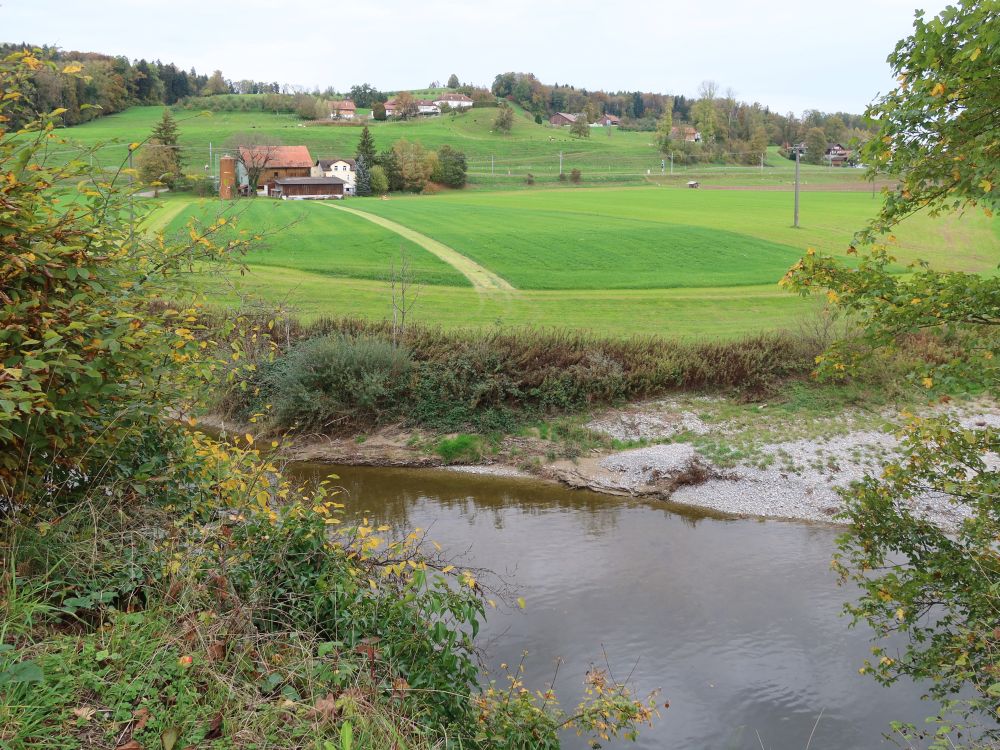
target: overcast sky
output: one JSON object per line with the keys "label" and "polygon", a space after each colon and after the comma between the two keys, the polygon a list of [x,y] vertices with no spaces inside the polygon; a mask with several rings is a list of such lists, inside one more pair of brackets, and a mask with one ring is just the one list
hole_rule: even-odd
{"label": "overcast sky", "polygon": [[716,80],[722,92],[731,87],[740,100],[758,101],[782,112],[809,109],[858,112],[893,83],[885,59],[897,41],[909,33],[917,1],[928,14],[937,13],[946,3],[917,0],[843,0],[838,3],[730,0],[503,0],[496,2],[433,0],[0,0],[0,41],[42,43],[72,49],[155,59],[207,72],[220,68],[228,79],[248,78],[343,90],[365,81],[383,90],[423,87],[454,72],[464,82],[488,85],[499,71],[530,71],[545,83],[568,83],[588,89],[637,90],[694,95],[701,80]]}

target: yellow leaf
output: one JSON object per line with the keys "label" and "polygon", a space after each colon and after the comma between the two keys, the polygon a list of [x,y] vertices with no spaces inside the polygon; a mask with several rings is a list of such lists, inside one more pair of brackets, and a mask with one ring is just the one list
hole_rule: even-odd
{"label": "yellow leaf", "polygon": [[524,598],[522,597],[518,597],[516,601],[517,601],[519,608],[523,609],[526,607],[526,603]]}
{"label": "yellow leaf", "polygon": [[992,189],[992,184],[988,179],[984,179],[980,182],[980,186],[984,192],[990,193]]}
{"label": "yellow leaf", "polygon": [[129,151],[133,151],[137,149],[140,145],[140,143],[138,142],[131,142],[128,147]]}
{"label": "yellow leaf", "polygon": [[70,63],[62,68],[62,73],[67,74],[73,74],[83,71],[83,66],[78,63]]}
{"label": "yellow leaf", "polygon": [[943,84],[939,82],[932,88],[931,92],[931,96],[937,96],[941,95],[945,92],[945,88]]}
{"label": "yellow leaf", "polygon": [[839,297],[835,291],[831,290],[827,292],[827,297],[830,303],[836,303],[839,301]]}
{"label": "yellow leaf", "polygon": [[253,445],[254,443],[254,438],[250,433],[246,433],[245,438],[248,444]]}
{"label": "yellow leaf", "polygon": [[972,53],[970,56],[970,61],[974,61],[978,58],[981,53],[981,48],[977,47]]}
{"label": "yellow leaf", "polygon": [[922,384],[923,384],[925,388],[929,389],[933,387],[934,382],[932,378],[928,377],[924,377],[922,380]]}
{"label": "yellow leaf", "polygon": [[454,565],[449,565],[445,567],[444,567],[441,572],[446,574],[454,570]]}

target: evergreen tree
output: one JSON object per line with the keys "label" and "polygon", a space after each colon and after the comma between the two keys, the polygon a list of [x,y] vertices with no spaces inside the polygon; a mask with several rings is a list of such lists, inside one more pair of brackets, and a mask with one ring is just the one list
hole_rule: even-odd
{"label": "evergreen tree", "polygon": [[456,74],[452,73],[447,82],[447,87],[450,89],[456,89],[460,86],[460,82]]}
{"label": "evergreen tree", "polygon": [[376,153],[374,140],[366,124],[363,128],[358,144],[356,156],[359,159],[364,158],[368,166],[375,164]]}
{"label": "evergreen tree", "polygon": [[179,175],[182,162],[180,151],[178,147],[178,139],[179,133],[177,125],[168,109],[164,109],[160,122],[153,129],[152,134],[152,138],[164,147],[169,147],[171,153],[176,167],[174,173]]}
{"label": "evergreen tree", "polygon": [[445,144],[438,152],[438,165],[436,173],[432,178],[441,183],[456,188],[465,186],[467,179],[467,164],[465,154]]}
{"label": "evergreen tree", "polygon": [[370,196],[372,193],[371,176],[369,169],[369,163],[364,155],[359,154],[356,161],[356,194],[359,196]]}

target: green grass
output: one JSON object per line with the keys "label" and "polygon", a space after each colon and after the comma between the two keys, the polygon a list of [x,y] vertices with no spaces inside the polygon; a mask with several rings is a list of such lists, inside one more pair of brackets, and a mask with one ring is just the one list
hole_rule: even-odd
{"label": "green grass", "polygon": [[[244,258],[245,262],[260,270],[270,267],[294,269],[313,275],[376,280],[388,278],[392,264],[399,266],[401,248],[405,249],[414,281],[419,283],[463,287],[470,285],[463,275],[419,246],[395,233],[352,215],[309,202],[257,199],[227,205],[211,200],[201,200],[182,208],[165,226],[167,233],[182,231],[192,218],[204,223],[215,220],[221,208],[229,218],[236,217],[238,228],[266,235],[264,241]],[[174,199],[165,202],[160,210],[168,216],[183,199]]]}
{"label": "green grass", "polygon": [[[395,197],[389,201],[353,200],[352,207],[386,217],[448,244],[524,288],[648,287],[753,285],[777,281],[791,263],[810,246],[821,252],[844,255],[854,231],[863,226],[879,205],[866,193],[812,192],[801,195],[800,228],[792,227],[792,196],[781,191],[636,189],[570,189],[538,192],[476,193],[455,192],[429,197]],[[903,264],[921,257],[937,268],[978,272],[992,272],[1000,255],[1000,224],[978,213],[934,219],[917,214],[898,228],[895,253]]]}
{"label": "green grass", "polygon": [[[586,183],[630,183],[670,181],[670,176],[661,176],[661,158],[653,133],[594,129],[590,138],[581,139],[570,135],[568,129],[536,123],[520,109],[509,136],[491,132],[496,110],[490,107],[403,122],[358,120],[356,126],[330,126],[306,124],[295,115],[254,112],[218,112],[200,116],[199,110],[174,110],[179,123],[182,153],[187,171],[202,172],[209,160],[209,144],[215,155],[234,134],[250,132],[275,138],[286,144],[307,145],[314,158],[354,155],[363,121],[369,124],[379,151],[404,138],[417,141],[434,150],[447,144],[467,153],[472,186],[525,188],[524,175],[534,173],[539,185],[555,185],[562,153],[563,170],[581,169]],[[65,135],[87,146],[117,140],[95,156],[99,162],[109,166],[122,164],[127,157],[127,144],[147,137],[163,112],[163,107],[136,107],[66,130]],[[708,184],[790,185],[794,164],[770,148],[763,171],[757,167],[700,164],[688,167],[676,164],[674,180],[682,183],[694,177]],[[803,165],[802,174],[805,184],[847,184],[864,188],[864,171]]]}
{"label": "green grass", "polygon": [[[868,194],[817,191],[802,195],[802,228],[790,227],[791,195],[772,191],[697,191],[651,187],[478,193],[462,191],[431,196],[395,197],[389,201],[353,199],[348,206],[383,216],[447,244],[518,286],[512,293],[479,294],[446,264],[395,234],[349,214],[309,202],[244,201],[232,210],[245,211],[244,228],[274,230],[297,218],[301,221],[269,238],[268,247],[251,253],[246,276],[230,276],[239,289],[220,283],[218,275],[203,276],[196,282],[218,304],[236,304],[243,293],[282,303],[307,321],[326,315],[356,315],[379,320],[391,314],[391,293],[384,278],[402,243],[409,250],[421,288],[412,320],[447,327],[523,326],[562,327],[608,335],[648,334],[729,338],[764,330],[801,327],[823,302],[782,292],[776,283],[788,266],[809,246],[820,252],[844,253],[853,232],[876,208]],[[912,217],[897,231],[899,266],[920,256],[934,267],[993,274],[1000,251],[999,223],[971,213],[963,217]],[[177,228],[193,210],[209,215],[218,202],[210,201],[175,218],[170,226]]]}

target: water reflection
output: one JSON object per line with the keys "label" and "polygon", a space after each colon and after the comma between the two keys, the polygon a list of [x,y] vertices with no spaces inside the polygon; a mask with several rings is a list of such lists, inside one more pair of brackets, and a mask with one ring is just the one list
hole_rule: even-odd
{"label": "water reflection", "polygon": [[[605,651],[617,674],[631,671],[641,689],[661,688],[672,704],[657,725],[640,737],[639,748],[804,748],[821,710],[811,749],[846,750],[879,747],[890,719],[918,722],[931,711],[912,684],[886,690],[856,672],[869,647],[865,631],[849,631],[839,612],[845,595],[828,569],[837,529],[816,525],[715,518],[657,503],[642,503],[536,483],[441,472],[355,467],[299,466],[298,474],[317,477],[338,473],[350,513],[365,514],[401,529],[430,528],[430,536],[469,565],[491,569],[511,578],[528,603],[527,611],[495,612],[483,632],[491,664],[516,661],[524,648],[530,650],[527,684],[540,689],[551,678],[556,658],[564,659],[557,688],[567,706],[579,700],[581,679],[591,663],[602,663]],[[566,748],[586,746],[570,736]]]}

